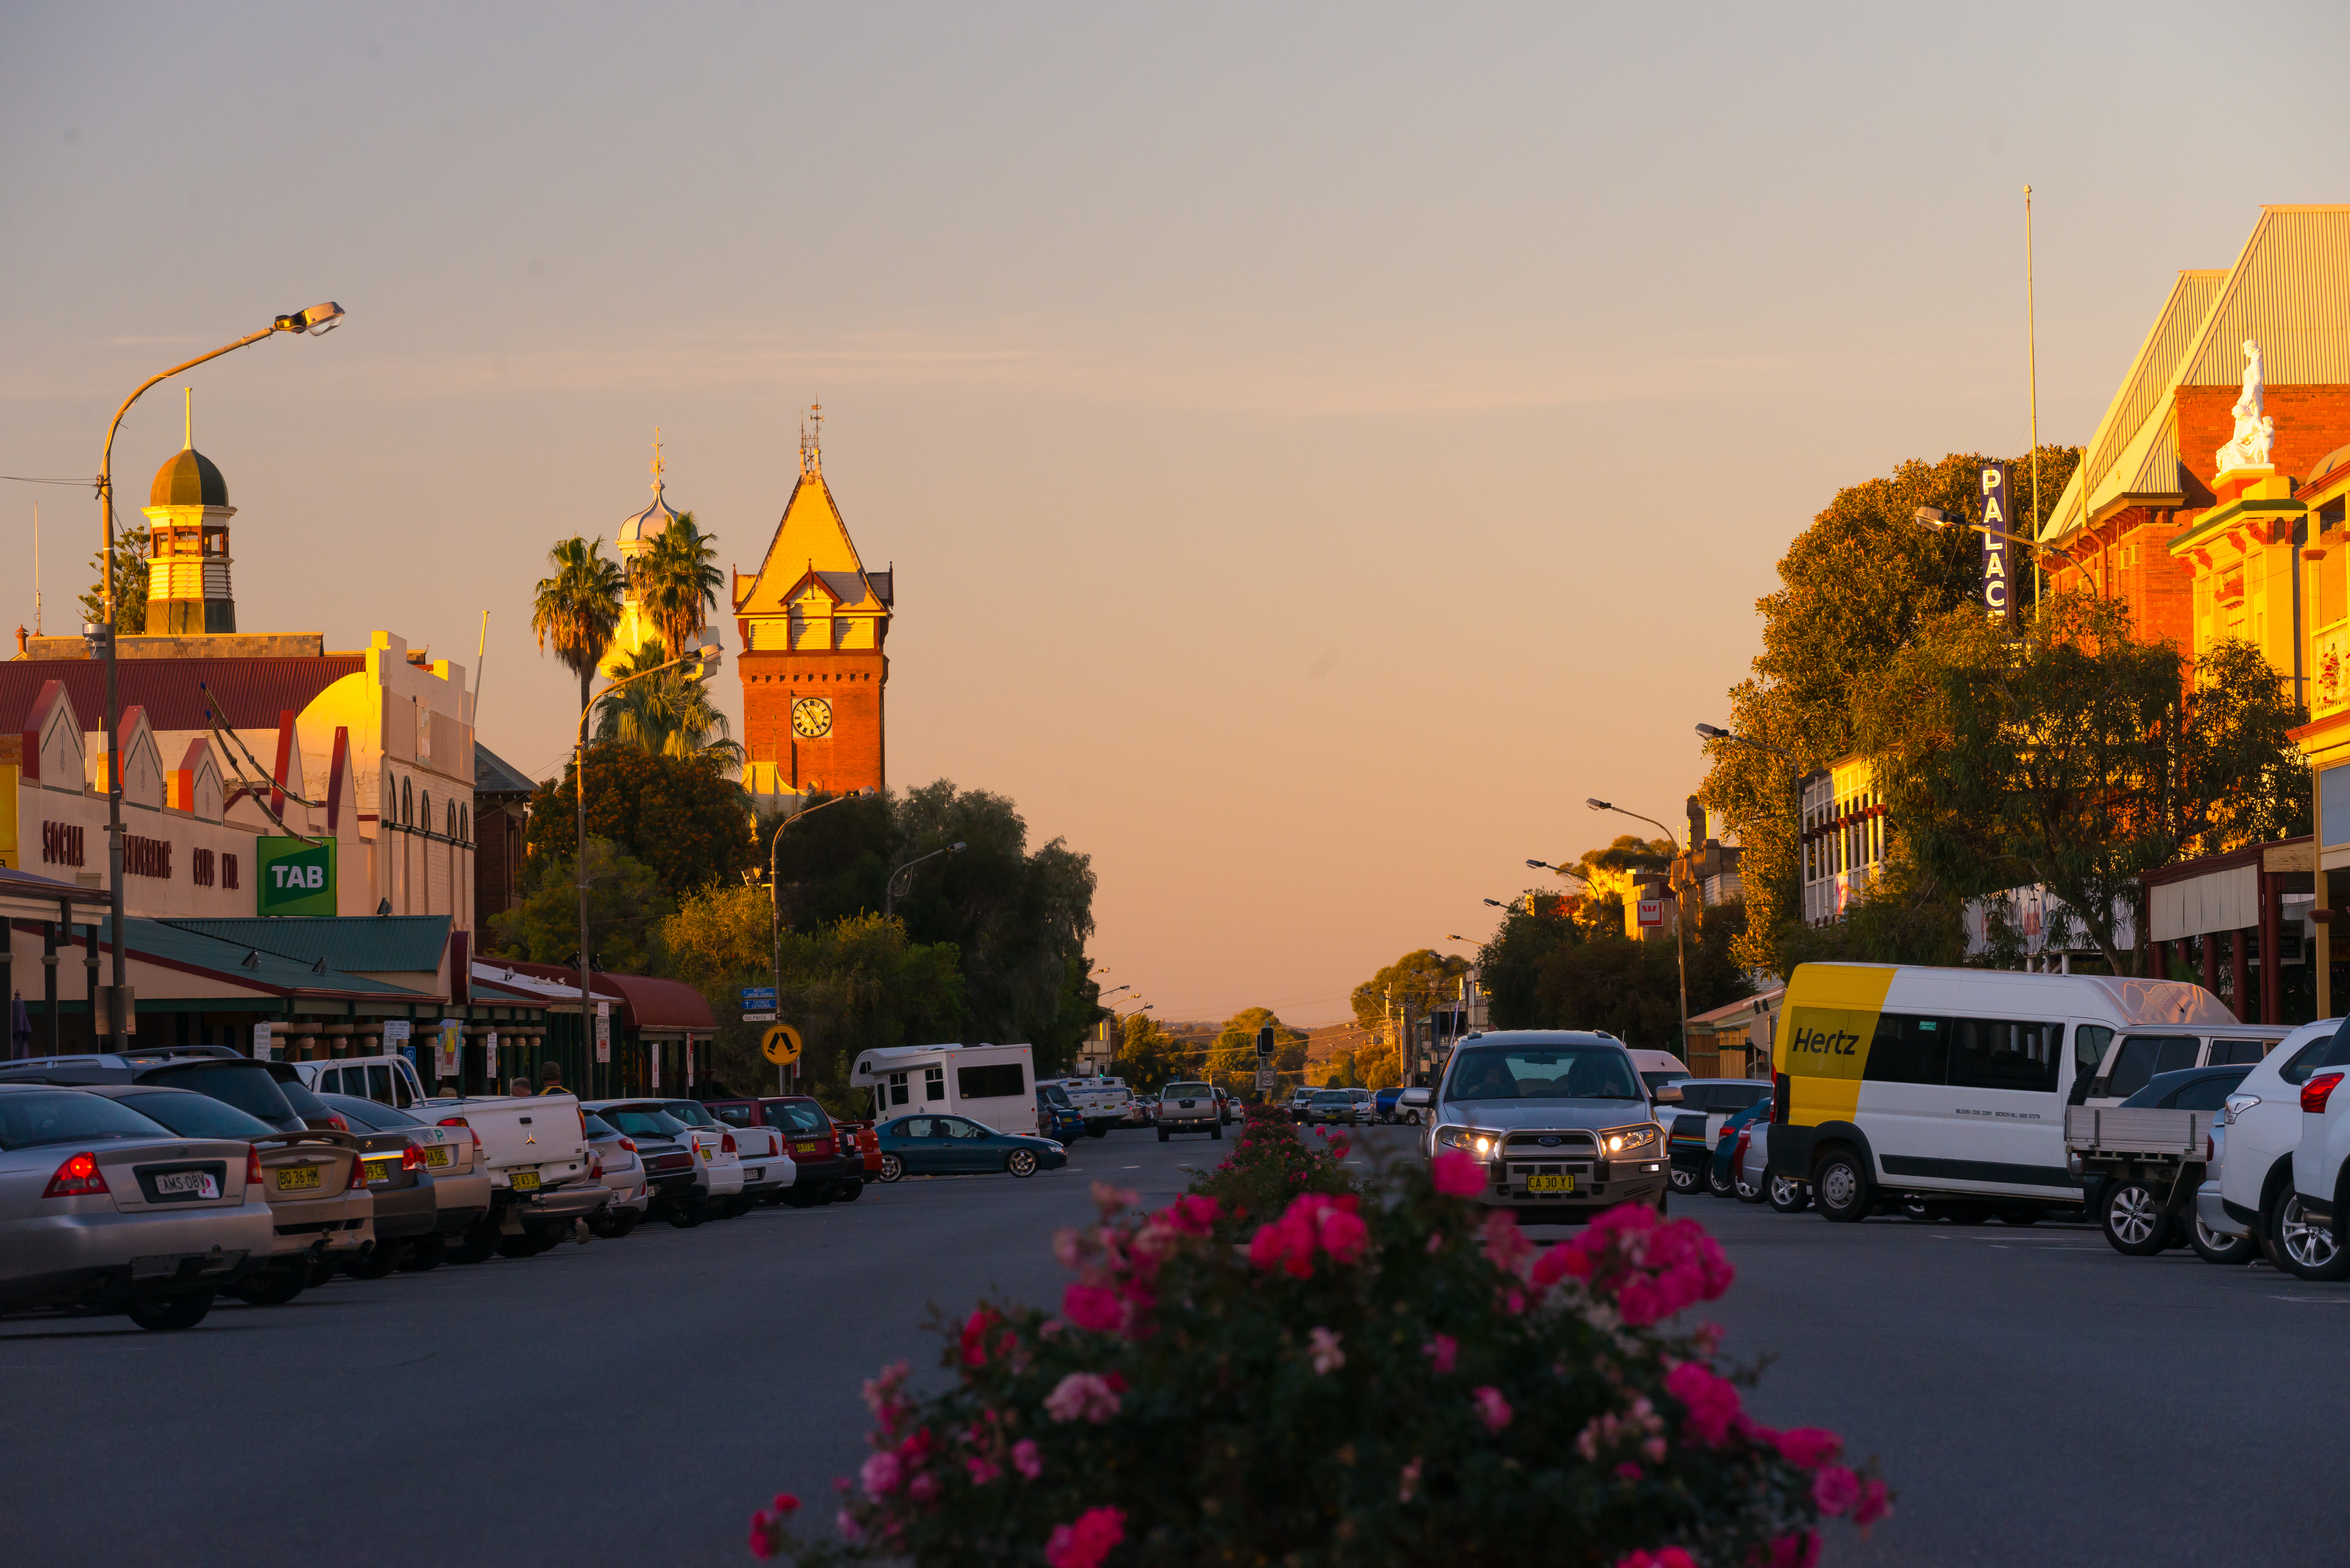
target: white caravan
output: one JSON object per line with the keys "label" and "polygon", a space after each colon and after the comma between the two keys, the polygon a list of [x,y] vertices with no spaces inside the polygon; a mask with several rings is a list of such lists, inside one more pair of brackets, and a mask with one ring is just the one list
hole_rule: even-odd
{"label": "white caravan", "polygon": [[1029,1044],[945,1044],[869,1049],[858,1054],[851,1075],[851,1085],[872,1088],[875,1120],[883,1121],[913,1112],[942,1112],[962,1116],[1005,1134],[1035,1135],[1037,1124],[1032,1051]]}

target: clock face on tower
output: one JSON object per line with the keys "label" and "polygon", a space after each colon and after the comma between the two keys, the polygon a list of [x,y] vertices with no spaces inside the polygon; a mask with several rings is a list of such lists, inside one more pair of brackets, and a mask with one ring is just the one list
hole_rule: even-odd
{"label": "clock face on tower", "polygon": [[799,738],[810,740],[823,738],[829,734],[833,721],[831,705],[828,700],[817,698],[803,698],[794,703],[791,712],[793,731]]}

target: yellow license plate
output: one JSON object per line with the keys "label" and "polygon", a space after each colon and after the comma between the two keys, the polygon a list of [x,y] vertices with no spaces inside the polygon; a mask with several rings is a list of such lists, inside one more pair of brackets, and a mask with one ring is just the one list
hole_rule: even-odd
{"label": "yellow license plate", "polygon": [[510,1182],[513,1189],[520,1191],[537,1190],[541,1185],[540,1175],[535,1171],[515,1171],[511,1174]]}
{"label": "yellow license plate", "polygon": [[397,1161],[370,1161],[366,1162],[366,1175],[368,1181],[372,1182],[389,1179],[396,1168]]}
{"label": "yellow license plate", "polygon": [[813,1154],[816,1149],[816,1145],[812,1142],[795,1143],[793,1147],[795,1153]]}
{"label": "yellow license plate", "polygon": [[276,1190],[283,1191],[318,1189],[323,1185],[319,1168],[306,1166],[282,1168],[275,1172]]}
{"label": "yellow license plate", "polygon": [[1575,1189],[1575,1177],[1570,1174],[1533,1174],[1526,1179],[1526,1190],[1530,1193],[1572,1193]]}
{"label": "yellow license plate", "polygon": [[452,1162],[452,1155],[451,1150],[444,1147],[431,1147],[426,1149],[425,1156],[427,1166],[436,1168],[449,1167]]}

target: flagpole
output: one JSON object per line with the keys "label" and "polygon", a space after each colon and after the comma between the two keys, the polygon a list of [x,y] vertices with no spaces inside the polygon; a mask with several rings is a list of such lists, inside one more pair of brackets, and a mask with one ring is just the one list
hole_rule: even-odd
{"label": "flagpole", "polygon": [[[2027,248],[2027,347],[2033,513],[2032,536],[2037,540],[2043,526],[2036,400],[2036,308],[2032,212],[2032,188],[2028,183],[2024,188]],[[2036,604],[2040,589],[2038,552],[2034,553]]]}

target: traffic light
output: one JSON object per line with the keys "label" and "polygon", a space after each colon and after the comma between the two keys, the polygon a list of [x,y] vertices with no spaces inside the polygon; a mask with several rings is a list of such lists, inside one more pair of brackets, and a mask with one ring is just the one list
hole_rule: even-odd
{"label": "traffic light", "polygon": [[1274,1055],[1275,1044],[1275,1031],[1272,1025],[1268,1024],[1261,1027],[1256,1035],[1256,1052],[1261,1059],[1269,1059]]}

